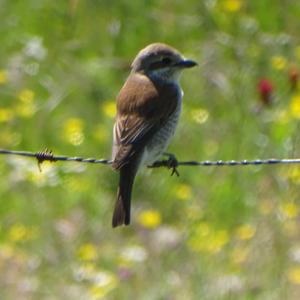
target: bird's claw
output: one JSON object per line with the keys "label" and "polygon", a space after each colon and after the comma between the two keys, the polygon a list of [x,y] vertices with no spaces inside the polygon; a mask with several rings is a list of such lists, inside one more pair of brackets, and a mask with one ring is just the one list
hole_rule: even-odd
{"label": "bird's claw", "polygon": [[178,160],[177,160],[175,155],[170,153],[164,153],[162,154],[168,157],[168,160],[166,161],[167,165],[167,169],[168,168],[172,170],[171,172],[171,176],[173,176],[175,173],[177,177],[179,177],[179,173],[177,169],[178,165]]}

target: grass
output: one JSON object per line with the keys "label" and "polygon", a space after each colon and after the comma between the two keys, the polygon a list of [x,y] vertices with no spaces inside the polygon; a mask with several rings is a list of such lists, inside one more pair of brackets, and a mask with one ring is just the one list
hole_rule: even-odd
{"label": "grass", "polygon": [[[186,72],[181,80],[185,92],[183,113],[176,135],[169,148],[181,160],[280,158],[299,156],[300,93],[289,75],[292,70],[299,72],[300,56],[299,26],[300,5],[294,1],[225,0],[221,1],[117,1],[2,1],[0,37],[0,148],[39,151],[47,147],[57,154],[105,158],[110,157],[115,97],[128,74],[131,60],[142,47],[157,40],[168,43],[199,63],[201,67]],[[300,169],[297,165],[233,167],[181,167],[179,178],[173,177],[165,169],[145,170],[138,176],[134,189],[132,223],[130,227],[113,230],[110,224],[118,177],[109,167],[68,163],[44,164],[40,174],[35,161],[2,156],[0,162],[0,279],[1,299],[223,299],[298,299],[300,291],[300,274],[299,195]],[[257,85],[263,77],[272,83],[271,104],[265,105]]]}

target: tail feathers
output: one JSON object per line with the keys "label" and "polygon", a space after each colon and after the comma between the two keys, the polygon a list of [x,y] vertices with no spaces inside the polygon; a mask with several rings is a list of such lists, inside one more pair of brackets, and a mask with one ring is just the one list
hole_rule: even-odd
{"label": "tail feathers", "polygon": [[116,204],[114,210],[112,222],[112,226],[115,227],[123,225],[123,224],[128,225],[130,224],[130,202],[129,205],[129,207],[125,207],[125,205],[128,205],[128,203],[127,203],[123,203],[127,201],[128,202],[128,198],[124,198],[124,196],[121,196],[120,192],[118,192],[118,194]]}
{"label": "tail feathers", "polygon": [[135,171],[129,166],[125,166],[121,168],[120,173],[119,185],[116,204],[115,205],[112,221],[112,226],[115,227],[123,225],[129,225],[130,223],[131,196],[134,179],[135,175]]}

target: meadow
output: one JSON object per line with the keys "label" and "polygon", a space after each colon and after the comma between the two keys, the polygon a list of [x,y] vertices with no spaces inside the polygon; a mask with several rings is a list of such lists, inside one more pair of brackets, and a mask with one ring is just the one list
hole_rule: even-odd
{"label": "meadow", "polygon": [[[300,157],[299,125],[300,113],[300,90],[298,86],[300,67],[300,1],[260,0],[113,1],[71,0],[65,1],[35,0],[17,1],[1,0],[0,5],[0,148],[35,152],[48,148],[58,155],[104,158],[110,158],[116,96],[130,70],[130,63],[140,49],[152,42],[164,42],[178,49],[187,57],[197,61],[200,66],[184,72],[181,82],[184,93],[183,113],[175,136],[168,150],[176,155],[179,160],[232,160]],[[106,165],[91,165],[67,162],[43,163],[40,172],[35,159],[0,155],[0,300],[102,299],[221,300],[237,299],[242,300],[295,300],[300,298],[300,165],[288,165],[213,167],[179,167],[180,177],[172,176],[166,168],[144,169],[137,178],[133,192],[132,223],[129,227],[111,229],[111,220],[119,175]]]}

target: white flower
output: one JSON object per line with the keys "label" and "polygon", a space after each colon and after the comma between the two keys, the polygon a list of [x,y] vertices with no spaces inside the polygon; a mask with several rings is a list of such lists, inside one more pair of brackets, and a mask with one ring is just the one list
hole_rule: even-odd
{"label": "white flower", "polygon": [[34,58],[38,60],[42,60],[46,57],[47,53],[47,49],[43,46],[43,42],[41,37],[35,36],[30,39],[27,42],[24,48],[24,53],[29,57],[30,57]]}
{"label": "white flower", "polygon": [[122,259],[126,260],[124,261],[142,262],[147,259],[148,254],[147,253],[145,249],[139,246],[132,246],[125,248],[120,255]]}

